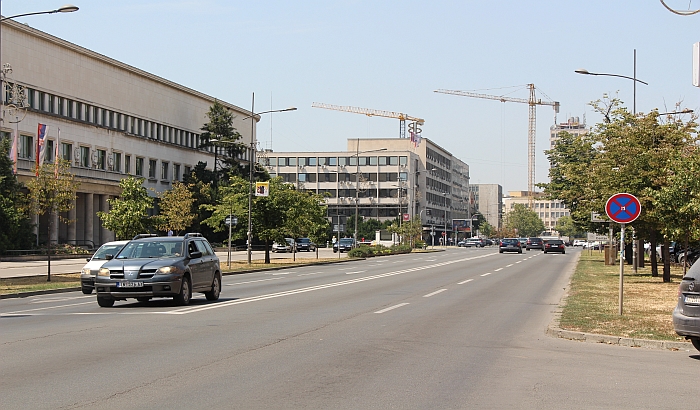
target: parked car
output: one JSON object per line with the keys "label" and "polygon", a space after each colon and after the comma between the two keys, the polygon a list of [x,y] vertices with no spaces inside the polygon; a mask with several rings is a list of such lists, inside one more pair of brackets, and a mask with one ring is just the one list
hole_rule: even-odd
{"label": "parked car", "polygon": [[305,251],[309,252],[317,250],[316,249],[316,244],[312,242],[309,238],[297,238],[296,241],[296,250],[299,251]]}
{"label": "parked car", "polygon": [[544,250],[544,243],[542,239],[543,238],[535,237],[531,237],[527,239],[526,244],[526,250],[537,249]]}
{"label": "parked car", "polygon": [[135,239],[126,244],[117,255],[103,264],[95,277],[95,286],[99,307],[112,307],[116,300],[132,298],[144,303],[155,297],[172,297],[178,305],[188,305],[194,292],[203,292],[208,300],[218,300],[221,289],[221,274],[219,260],[208,241],[200,233],[189,233],[182,236],[152,237]]}
{"label": "parked car", "polygon": [[544,242],[544,253],[555,252],[559,252],[563,254],[565,254],[565,245],[563,241],[559,239],[551,239],[553,240],[548,240]]}
{"label": "parked car", "polygon": [[87,264],[81,269],[81,289],[83,294],[91,294],[94,289],[95,277],[97,273],[104,263],[115,256],[129,241],[124,239],[123,241],[114,241],[105,243],[93,254],[91,258],[87,258]]}
{"label": "parked car", "polygon": [[482,241],[478,238],[470,238],[462,241],[458,242],[458,246],[463,247],[483,247]]}
{"label": "parked car", "polygon": [[334,244],[333,245],[333,251],[334,253],[341,252],[347,252],[354,248],[355,242],[353,238],[341,238]]}
{"label": "parked car", "polygon": [[517,238],[505,238],[500,240],[499,247],[499,253],[508,252],[515,252],[522,253],[522,248],[521,241]]}
{"label": "parked car", "polygon": [[285,238],[285,242],[283,243],[274,242],[272,246],[271,250],[273,253],[282,252],[292,252],[292,248],[295,241],[291,238]]}
{"label": "parked car", "polygon": [[583,246],[581,247],[585,246],[586,242],[586,240],[584,240],[576,239],[575,241],[574,239],[573,245],[574,247]]}
{"label": "parked car", "polygon": [[700,264],[694,264],[683,277],[679,286],[677,305],[673,312],[673,319],[674,329],[678,335],[683,336],[691,341],[694,347],[700,351]]}

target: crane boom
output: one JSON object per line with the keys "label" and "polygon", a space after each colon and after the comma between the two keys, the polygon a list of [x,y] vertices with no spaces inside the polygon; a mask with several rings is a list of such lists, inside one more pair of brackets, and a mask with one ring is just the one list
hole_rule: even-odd
{"label": "crane boom", "polygon": [[535,173],[536,151],[535,147],[536,133],[536,105],[548,105],[553,106],[555,113],[555,125],[556,123],[556,115],[559,111],[560,103],[555,101],[549,101],[536,98],[534,84],[528,84],[530,95],[528,99],[482,94],[464,91],[439,89],[434,92],[461,96],[495,100],[503,102],[511,102],[524,103],[529,105],[528,120],[528,203],[531,209],[533,208],[534,196]]}
{"label": "crane boom", "polygon": [[378,110],[348,106],[341,106],[314,102],[312,105],[313,108],[321,108],[367,115],[368,116],[377,116],[398,119],[404,121],[413,121],[424,125],[424,119],[413,117],[402,113],[392,112],[393,111]]}

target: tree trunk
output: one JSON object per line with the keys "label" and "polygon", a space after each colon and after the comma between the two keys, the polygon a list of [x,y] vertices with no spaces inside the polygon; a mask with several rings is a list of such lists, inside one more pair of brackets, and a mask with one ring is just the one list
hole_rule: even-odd
{"label": "tree trunk", "polygon": [[271,263],[270,256],[270,248],[269,239],[265,240],[265,259],[264,263],[266,264],[270,264]]}
{"label": "tree trunk", "polygon": [[644,244],[643,240],[639,239],[637,241],[637,267],[640,268],[644,268],[645,266],[645,261]]}
{"label": "tree trunk", "polygon": [[658,268],[656,248],[657,244],[656,237],[656,231],[652,230],[650,234],[650,252],[651,274],[652,277],[658,277]]}
{"label": "tree trunk", "polygon": [[662,249],[664,265],[663,270],[663,283],[670,283],[671,280],[670,275],[670,261],[669,242],[667,238],[664,238],[664,244]]}
{"label": "tree trunk", "polygon": [[52,217],[51,212],[48,213],[47,233],[48,237],[47,238],[47,282],[51,282],[51,237]]}
{"label": "tree trunk", "polygon": [[685,278],[686,271],[687,273],[688,260],[688,256],[689,236],[689,232],[686,232],[685,245],[683,261],[683,275]]}

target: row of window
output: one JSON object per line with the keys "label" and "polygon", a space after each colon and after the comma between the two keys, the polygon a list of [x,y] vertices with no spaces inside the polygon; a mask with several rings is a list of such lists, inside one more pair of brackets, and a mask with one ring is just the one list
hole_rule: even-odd
{"label": "row of window", "polygon": [[[272,173],[271,176],[280,176],[284,182],[288,182],[293,183],[298,181],[311,183],[322,182],[357,182],[356,177],[357,174],[352,173],[282,173],[276,174]],[[398,173],[359,173],[360,182],[391,182],[406,181],[409,176],[406,172]]]}
{"label": "row of window", "polygon": [[[27,87],[26,89],[27,103],[30,109],[60,116],[66,118],[84,122],[97,126],[130,134],[196,149],[200,146],[200,135],[195,133],[115,111],[37,90]],[[6,99],[11,98],[8,93]],[[208,151],[213,152],[210,146]]]}
{"label": "row of window", "polygon": [[[60,157],[77,167],[131,174],[133,167],[136,176],[152,179],[171,180],[181,180],[183,175],[189,174],[191,170],[190,166],[173,163],[171,171],[170,162],[162,160],[140,157],[113,151],[111,155],[104,149],[96,149],[83,145],[74,148],[71,142],[60,142],[59,153]],[[35,160],[35,149],[34,136],[21,134],[18,143],[18,159]],[[45,163],[55,162],[55,140],[46,140],[46,146]],[[9,138],[10,134],[2,131],[3,138]],[[160,167],[157,166],[160,160]]]}
{"label": "row of window", "polygon": [[389,166],[407,165],[408,161],[408,157],[404,156],[351,156],[349,157],[268,157],[259,159],[260,163],[267,166],[298,166],[302,167],[307,166],[376,166],[390,165]]}
{"label": "row of window", "polygon": [[[429,148],[426,148],[426,159],[433,161],[440,165],[444,168],[451,169],[451,160],[435,151]],[[431,169],[430,167],[426,169]]]}
{"label": "row of window", "polygon": [[[543,208],[547,209],[550,208],[550,203],[548,202],[541,203],[539,202],[535,202],[534,207],[535,209],[539,208]],[[551,208],[565,208],[565,207],[564,203],[560,202],[553,202],[552,204],[551,202]]]}
{"label": "row of window", "polygon": [[539,212],[539,217],[542,218],[552,218],[558,218],[566,216],[570,215],[569,214],[569,212]]}

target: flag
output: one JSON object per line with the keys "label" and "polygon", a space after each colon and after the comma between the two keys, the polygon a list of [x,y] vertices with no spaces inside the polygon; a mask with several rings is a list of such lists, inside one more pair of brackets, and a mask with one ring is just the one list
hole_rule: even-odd
{"label": "flag", "polygon": [[48,132],[48,126],[44,124],[39,123],[38,126],[37,136],[36,157],[36,176],[40,175],[39,174],[39,169],[43,163],[46,153],[46,139]]}
{"label": "flag", "polygon": [[256,185],[255,196],[269,196],[269,182],[256,182]]}
{"label": "flag", "polygon": [[11,161],[13,161],[13,172],[16,176],[17,172],[17,168],[18,148],[18,136],[16,130],[13,134],[13,137],[12,144],[9,155]]}

